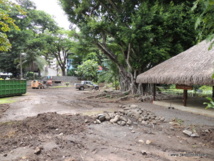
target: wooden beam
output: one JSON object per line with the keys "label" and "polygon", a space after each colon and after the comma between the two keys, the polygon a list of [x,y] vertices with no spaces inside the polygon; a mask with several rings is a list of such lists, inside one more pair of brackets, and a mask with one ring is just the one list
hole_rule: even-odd
{"label": "wooden beam", "polygon": [[153,84],[153,101],[157,100],[156,99],[156,84]]}
{"label": "wooden beam", "polygon": [[183,105],[186,106],[187,104],[187,90],[183,90]]}

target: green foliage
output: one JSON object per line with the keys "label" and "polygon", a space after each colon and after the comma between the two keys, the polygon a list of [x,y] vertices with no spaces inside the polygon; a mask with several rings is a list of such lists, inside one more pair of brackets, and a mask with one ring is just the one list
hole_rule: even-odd
{"label": "green foliage", "polygon": [[212,42],[210,48],[212,48],[214,44],[214,41],[212,41],[214,38],[214,18],[213,14],[214,8],[214,0],[197,0],[194,5],[193,10],[200,7],[202,8],[202,11],[200,17],[199,15],[195,24],[195,28],[200,28],[201,32],[199,34],[199,40],[203,40],[202,34],[203,35],[208,35],[207,38],[208,40]]}
{"label": "green foliage", "polygon": [[207,105],[206,108],[206,109],[213,108],[214,108],[214,102],[212,98],[210,97],[206,97],[206,99],[210,102],[206,102],[202,103]]}
{"label": "green foliage", "polygon": [[83,62],[81,66],[80,64],[77,68],[76,74],[81,77],[86,78],[84,79],[90,80],[97,81],[97,75],[98,67],[98,63],[96,61],[92,60],[87,60]]}
{"label": "green foliage", "polygon": [[24,14],[24,12],[16,5],[7,0],[0,0],[0,51],[8,51],[11,47],[10,40],[9,42],[8,35],[6,33],[10,31],[11,29],[15,30],[19,30],[19,27],[15,24],[15,20],[10,16],[10,12],[11,14],[12,10],[16,10],[20,13]]}

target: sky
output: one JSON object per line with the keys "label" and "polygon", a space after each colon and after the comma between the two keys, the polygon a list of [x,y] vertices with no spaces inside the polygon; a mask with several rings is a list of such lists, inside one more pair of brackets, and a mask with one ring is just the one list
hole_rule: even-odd
{"label": "sky", "polygon": [[37,10],[42,10],[48,13],[53,16],[53,17],[60,27],[64,27],[63,28],[68,30],[69,28],[70,23],[69,22],[67,16],[61,7],[58,3],[58,0],[30,0],[32,1],[36,4],[37,8]]}

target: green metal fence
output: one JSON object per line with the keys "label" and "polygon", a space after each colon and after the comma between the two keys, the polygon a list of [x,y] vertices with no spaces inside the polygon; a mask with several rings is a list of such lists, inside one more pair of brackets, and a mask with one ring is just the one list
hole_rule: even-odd
{"label": "green metal fence", "polygon": [[12,96],[21,95],[26,93],[27,84],[26,80],[0,80],[0,97],[5,97]]}

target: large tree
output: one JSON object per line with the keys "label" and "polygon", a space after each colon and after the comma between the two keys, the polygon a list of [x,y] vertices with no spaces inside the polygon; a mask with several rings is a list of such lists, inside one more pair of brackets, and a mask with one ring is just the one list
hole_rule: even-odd
{"label": "large tree", "polygon": [[[56,23],[51,16],[46,13],[45,12],[36,10],[35,4],[29,0],[17,0],[19,7],[24,13],[20,13],[19,10],[12,10],[8,13],[11,18],[15,20],[16,25],[19,27],[19,31],[12,29],[7,33],[8,37],[9,40],[12,45],[11,50],[7,52],[1,52],[0,55],[0,69],[6,72],[11,72],[15,76],[20,73],[19,72],[19,61],[13,61],[19,59],[21,53],[26,53],[27,55],[28,56],[24,57],[28,59],[26,64],[30,64],[34,62],[38,62],[43,49],[44,49],[44,42],[42,38],[42,36],[45,30],[50,30],[48,31],[55,33],[58,29]],[[8,63],[3,63],[6,62]],[[44,63],[39,63],[42,64]],[[28,68],[31,69],[33,68]]]}
{"label": "large tree", "polygon": [[137,84],[135,83],[136,75],[142,72],[168,58],[192,46],[195,42],[195,35],[194,26],[195,18],[194,14],[190,12],[192,5],[191,1],[153,1],[149,0],[145,1],[121,0],[109,0],[105,1],[99,0],[77,0],[73,1],[67,0],[60,0],[61,4],[68,15],[70,21],[78,26],[81,31],[83,38],[93,45],[100,49],[117,67],[120,73],[120,83],[122,91],[132,91],[134,94],[137,90]]}
{"label": "large tree", "polygon": [[47,50],[43,51],[50,56],[56,58],[58,64],[61,69],[63,77],[64,76],[66,75],[66,70],[67,60],[70,53],[71,55],[71,49],[73,45],[73,41],[70,39],[68,34],[67,31],[61,30],[57,31],[59,32],[53,33],[45,33],[47,34],[43,37],[46,39],[45,48]]}

